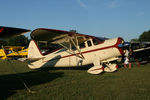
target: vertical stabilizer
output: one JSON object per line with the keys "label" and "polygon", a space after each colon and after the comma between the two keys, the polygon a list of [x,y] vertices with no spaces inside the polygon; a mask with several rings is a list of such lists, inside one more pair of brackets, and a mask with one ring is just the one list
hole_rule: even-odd
{"label": "vertical stabilizer", "polygon": [[42,58],[43,56],[40,51],[37,45],[34,40],[31,40],[29,44],[28,51],[28,58],[30,59],[34,58],[32,59],[37,58]]}

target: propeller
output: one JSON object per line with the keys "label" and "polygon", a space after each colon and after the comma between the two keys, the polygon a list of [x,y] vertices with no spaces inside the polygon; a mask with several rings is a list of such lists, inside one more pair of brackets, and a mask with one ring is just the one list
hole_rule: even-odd
{"label": "propeller", "polygon": [[119,43],[118,47],[121,48],[129,47],[131,43],[129,42],[125,42],[120,44]]}

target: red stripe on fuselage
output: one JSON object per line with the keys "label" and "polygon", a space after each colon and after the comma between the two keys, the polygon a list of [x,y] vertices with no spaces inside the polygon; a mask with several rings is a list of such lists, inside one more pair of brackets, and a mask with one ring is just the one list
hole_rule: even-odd
{"label": "red stripe on fuselage", "polygon": [[[115,45],[105,47],[91,50],[87,51],[81,52],[83,54],[97,51],[102,50],[108,49],[111,48],[117,48],[122,56],[124,53],[122,49],[120,48],[118,48],[118,46],[122,41],[123,39],[122,38],[118,38],[118,39]],[[75,56],[75,54],[71,54],[71,55],[64,56],[59,59],[64,58],[74,56]],[[81,53],[77,53],[77,55],[79,54]],[[45,61],[43,62],[47,62],[49,61]],[[58,59],[57,57],[56,59]],[[54,58],[53,60],[55,60]]]}
{"label": "red stripe on fuselage", "polygon": [[[93,52],[106,49],[114,47],[115,46],[110,46],[106,47],[95,49],[87,51],[81,52],[83,54]],[[69,55],[61,57],[62,58],[71,57],[69,56],[74,56],[76,54],[71,54],[73,55]],[[77,55],[79,54],[81,53],[77,53]]]}
{"label": "red stripe on fuselage", "polygon": [[[117,46],[122,42],[123,39],[122,38],[118,38],[117,43],[114,45],[101,48],[91,50],[87,51],[81,52],[83,54],[97,51],[106,49],[111,48],[117,48],[122,56],[124,53],[122,49]],[[69,55],[61,57],[62,58],[71,57],[69,56],[74,56],[76,54],[71,54],[73,55]],[[77,53],[77,55],[79,54],[81,53]]]}

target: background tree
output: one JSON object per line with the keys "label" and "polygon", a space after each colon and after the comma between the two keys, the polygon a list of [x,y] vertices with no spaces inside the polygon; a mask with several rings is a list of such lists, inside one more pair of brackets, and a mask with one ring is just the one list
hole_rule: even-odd
{"label": "background tree", "polygon": [[9,43],[6,41],[0,40],[0,48],[1,50],[2,46],[5,46]]}
{"label": "background tree", "polygon": [[24,46],[28,47],[29,41],[29,39],[23,35],[21,35],[19,36],[13,37],[8,40],[8,44],[6,45],[13,46]]}
{"label": "background tree", "polygon": [[131,42],[139,42],[139,39],[137,38],[133,38],[135,39],[131,39]]}
{"label": "background tree", "polygon": [[78,33],[77,32],[77,30],[72,30],[74,29],[70,30],[70,32]]}
{"label": "background tree", "polygon": [[146,31],[142,33],[139,37],[139,41],[141,41],[150,42],[150,30],[148,31]]}

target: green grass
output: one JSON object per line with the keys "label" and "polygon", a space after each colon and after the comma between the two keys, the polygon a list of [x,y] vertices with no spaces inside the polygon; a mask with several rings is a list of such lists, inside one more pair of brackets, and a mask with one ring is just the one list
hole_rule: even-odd
{"label": "green grass", "polygon": [[[38,71],[40,70],[32,70],[28,68],[26,63],[22,62],[14,61],[0,61],[0,100],[150,100],[150,64],[144,65],[140,65],[142,66],[138,67],[134,64],[132,69],[130,69],[120,68],[117,72],[111,73],[104,73],[100,75],[92,75],[87,73],[86,70],[72,69],[69,70],[65,69],[59,69],[55,70],[53,69],[45,71],[44,70]],[[29,93],[20,80],[20,76],[28,86],[33,92]]]}

